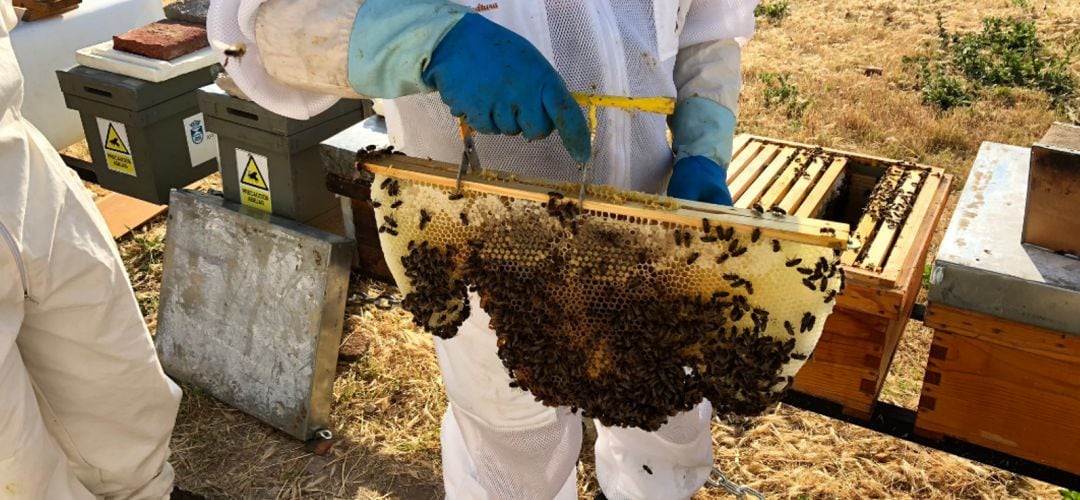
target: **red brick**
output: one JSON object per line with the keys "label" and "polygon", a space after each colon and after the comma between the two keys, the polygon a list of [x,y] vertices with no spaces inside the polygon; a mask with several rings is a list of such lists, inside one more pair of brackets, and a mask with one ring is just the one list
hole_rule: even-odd
{"label": "red brick", "polygon": [[209,46],[205,27],[197,24],[170,20],[163,20],[113,37],[114,49],[161,60],[171,60]]}

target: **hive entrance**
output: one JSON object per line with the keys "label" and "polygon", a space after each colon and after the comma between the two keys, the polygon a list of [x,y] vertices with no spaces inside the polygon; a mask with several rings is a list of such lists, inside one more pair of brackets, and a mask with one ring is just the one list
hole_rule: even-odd
{"label": "hive entrance", "polygon": [[585,209],[557,192],[543,193],[488,180],[486,189],[455,193],[452,170],[439,171],[425,162],[394,156],[369,161],[368,168],[377,174],[371,191],[387,260],[417,324],[442,337],[451,338],[468,315],[469,293],[476,293],[496,332],[499,355],[515,384],[547,405],[574,407],[606,424],[656,430],[670,416],[689,409],[707,397],[721,413],[755,414],[777,399],[813,350],[843,282],[838,259],[847,235],[839,225],[738,210],[712,214],[676,208],[629,211],[600,201],[586,201]]}

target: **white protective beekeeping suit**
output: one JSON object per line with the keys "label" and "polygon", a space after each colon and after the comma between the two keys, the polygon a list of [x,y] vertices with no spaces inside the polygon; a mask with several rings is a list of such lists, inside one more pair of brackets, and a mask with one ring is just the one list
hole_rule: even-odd
{"label": "white protective beekeeping suit", "polygon": [[111,236],[87,192],[43,136],[21,116],[22,80],[8,34],[16,21],[10,0],[0,0],[0,297],[0,499],[169,498],[174,474],[167,463],[168,443],[181,396],[179,388],[164,375]]}
{"label": "white protective beekeeping suit", "polygon": [[[706,97],[736,112],[740,85],[740,42],[753,34],[755,0],[495,0],[479,2],[458,1],[531,41],[566,80],[569,90],[629,96]],[[582,441],[581,419],[567,408],[545,408],[529,394],[509,387],[510,378],[497,356],[495,337],[488,327],[489,320],[473,297],[472,314],[453,340],[436,339],[436,348],[450,403],[442,428],[444,481],[449,498],[576,498],[576,463]],[[350,85],[348,72],[348,35],[366,27],[353,21],[364,0],[214,0],[208,22],[209,36],[222,45],[244,43],[248,51],[242,60],[229,62],[228,70],[245,93],[261,105],[282,115],[305,119],[327,108],[339,97],[360,97]],[[693,410],[673,418],[658,432],[598,427],[597,476],[608,498],[687,498],[702,486],[711,470],[710,403],[704,402]],[[667,140],[665,117],[602,109],[594,145],[595,182],[646,192],[662,192],[672,164],[672,152]],[[384,106],[392,143],[407,154],[455,163],[460,160],[462,148],[456,120],[435,93],[396,98]],[[478,150],[485,167],[556,180],[577,181],[576,166],[555,135],[531,143],[520,137],[479,136]],[[409,0],[404,0],[399,13],[387,13],[386,26],[408,26]]]}

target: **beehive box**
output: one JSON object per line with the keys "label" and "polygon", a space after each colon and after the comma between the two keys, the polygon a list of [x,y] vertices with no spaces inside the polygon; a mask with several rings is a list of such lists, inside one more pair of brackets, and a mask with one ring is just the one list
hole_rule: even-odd
{"label": "beehive box", "polygon": [[930,240],[942,215],[952,178],[936,168],[742,134],[735,140],[733,161],[728,170],[728,180],[736,207],[781,210],[792,215],[848,223],[861,246],[845,253],[842,258],[848,284],[827,324],[813,356],[797,375],[794,390],[840,404],[848,415],[869,418],[919,291]]}
{"label": "beehive box", "polygon": [[1076,474],[1080,473],[1080,333],[1080,259],[1023,243],[1024,207],[1031,149],[986,143],[977,158],[939,250],[932,274],[926,324],[935,329],[916,420],[916,433],[929,437],[946,437],[1007,453]]}

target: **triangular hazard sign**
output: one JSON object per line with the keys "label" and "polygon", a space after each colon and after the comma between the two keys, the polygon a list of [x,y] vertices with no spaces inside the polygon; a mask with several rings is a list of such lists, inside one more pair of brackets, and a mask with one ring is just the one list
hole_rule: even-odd
{"label": "triangular hazard sign", "polygon": [[268,187],[264,177],[259,169],[256,161],[250,154],[241,179],[241,183],[253,187],[264,190],[268,190]]}
{"label": "triangular hazard sign", "polygon": [[108,150],[127,155],[131,155],[123,140],[114,127],[114,126],[111,122],[108,129],[104,147]]}

